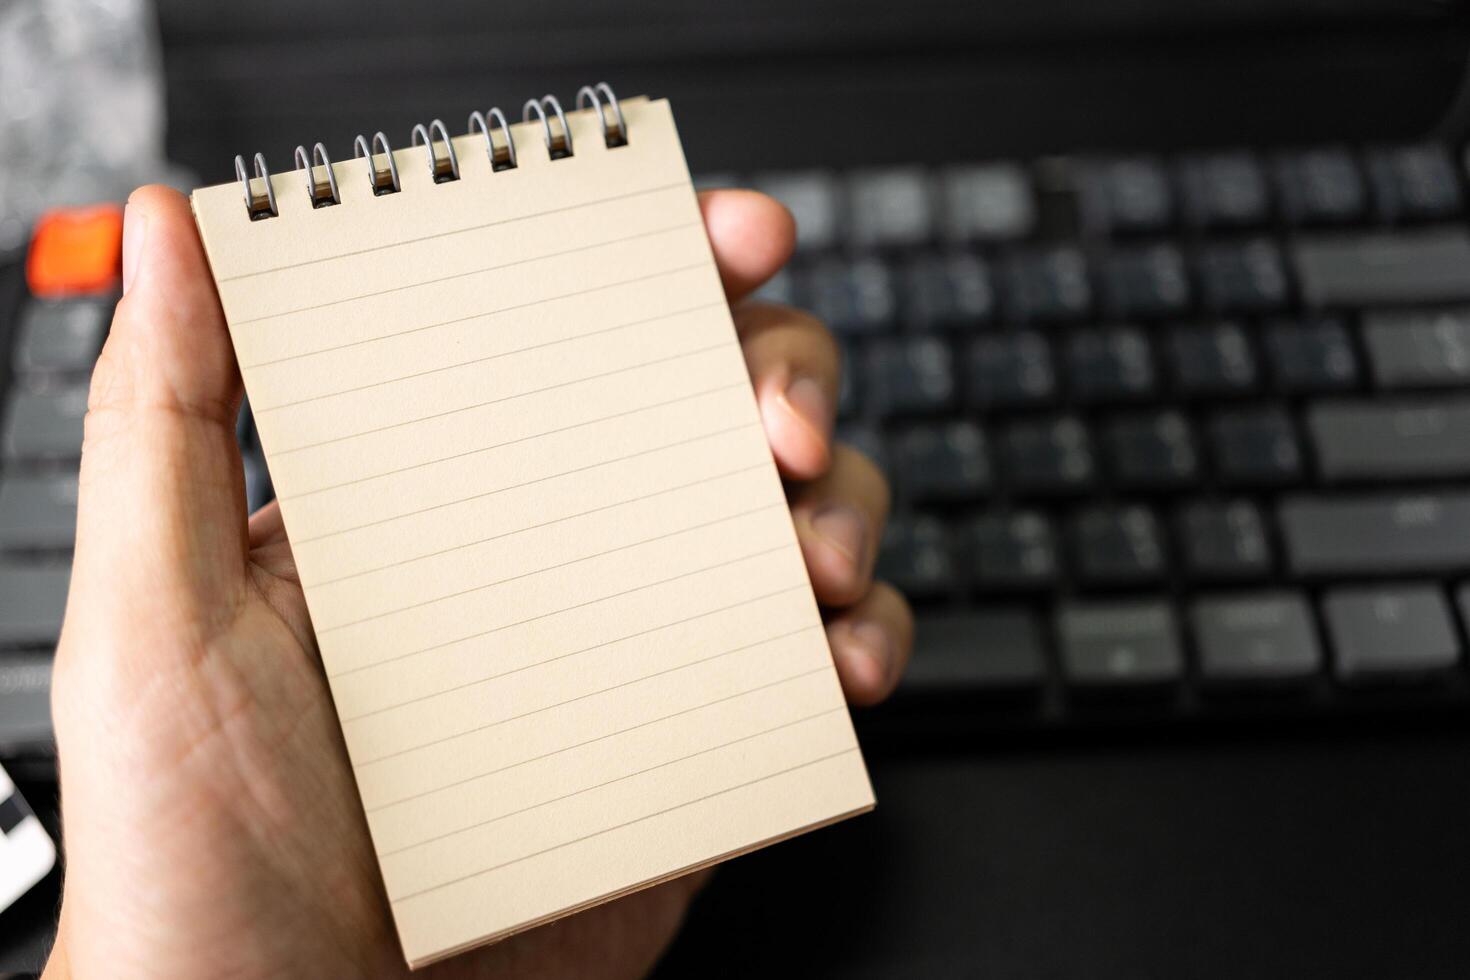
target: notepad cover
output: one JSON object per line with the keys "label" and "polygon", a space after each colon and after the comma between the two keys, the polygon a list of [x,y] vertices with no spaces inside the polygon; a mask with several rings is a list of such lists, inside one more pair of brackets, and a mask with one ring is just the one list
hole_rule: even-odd
{"label": "notepad cover", "polygon": [[238,182],[196,190],[192,200],[275,486],[405,956],[414,967],[870,808],[874,801],[666,101],[624,100],[628,145],[606,148],[596,112],[568,113],[574,155],[551,161],[538,124],[512,126],[520,166],[492,173],[482,135],[455,138],[461,179],[434,184],[423,146],[395,151],[402,190],[375,197],[363,158],[335,164],[341,204],[313,209],[302,171],[274,175],[279,216],[249,221]]}

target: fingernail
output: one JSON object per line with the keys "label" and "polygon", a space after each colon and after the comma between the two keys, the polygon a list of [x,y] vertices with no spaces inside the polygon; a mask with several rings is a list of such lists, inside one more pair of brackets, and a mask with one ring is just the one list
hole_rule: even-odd
{"label": "fingernail", "polygon": [[829,435],[832,423],[827,397],[821,385],[814,379],[807,377],[801,377],[792,382],[785,391],[785,400],[792,410],[817,432],[825,438]]}
{"label": "fingernail", "polygon": [[886,683],[891,661],[889,642],[886,631],[875,622],[862,621],[852,625],[848,631],[848,640],[843,646],[843,655],[848,659],[850,670],[875,687],[880,687]]}
{"label": "fingernail", "polygon": [[123,294],[127,293],[135,279],[147,228],[148,218],[146,213],[140,210],[135,212],[129,203],[125,210],[122,254],[123,270]]}
{"label": "fingernail", "polygon": [[867,535],[866,521],[856,509],[844,504],[828,504],[815,512],[811,519],[811,526],[818,535],[860,567],[864,563]]}

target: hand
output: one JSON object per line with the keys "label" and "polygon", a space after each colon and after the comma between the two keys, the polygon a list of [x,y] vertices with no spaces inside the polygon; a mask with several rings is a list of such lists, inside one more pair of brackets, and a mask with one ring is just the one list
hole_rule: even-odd
{"label": "hand", "polygon": [[[279,511],[271,504],[247,519],[234,427],[242,393],[232,348],[187,202],[175,192],[153,186],[132,195],[123,236],[125,292],[93,376],[82,463],[76,551],[66,620],[56,659],[53,702],[59,754],[67,871],[58,940],[47,975],[130,977],[394,975],[405,971]],[[870,578],[887,505],[887,486],[873,465],[851,449],[829,443],[840,369],[836,345],[819,323],[793,310],[747,304],[735,313],[772,450],[789,482],[794,520],[817,596],[828,609],[829,633],[841,682],[852,703],[873,704],[891,691],[909,654],[912,620],[900,595]],[[670,939],[705,875],[690,875],[442,963],[428,974],[630,977],[646,972]],[[727,293],[735,303],[779,269],[792,249],[793,221],[779,205],[753,192],[715,192],[700,201]]]}

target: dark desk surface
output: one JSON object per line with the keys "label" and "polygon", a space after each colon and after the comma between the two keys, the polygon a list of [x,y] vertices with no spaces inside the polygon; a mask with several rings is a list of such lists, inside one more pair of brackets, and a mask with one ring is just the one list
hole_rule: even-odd
{"label": "dark desk surface", "polygon": [[[961,755],[870,753],[879,806],[875,813],[744,858],[720,870],[657,976],[784,976],[794,964],[808,976],[1075,978],[1464,977],[1470,960],[1470,732],[1389,732],[1191,739],[1167,745],[1120,741],[981,750]],[[0,972],[34,967],[55,903],[55,877],[0,918]]]}
{"label": "dark desk surface", "polygon": [[792,949],[809,975],[1036,977],[1464,977],[1470,965],[1470,733],[1393,733],[1194,741],[1190,744],[1002,750],[976,756],[870,759],[880,805],[873,814],[735,862],[721,871],[698,905],[659,976],[768,975],[782,973]]}

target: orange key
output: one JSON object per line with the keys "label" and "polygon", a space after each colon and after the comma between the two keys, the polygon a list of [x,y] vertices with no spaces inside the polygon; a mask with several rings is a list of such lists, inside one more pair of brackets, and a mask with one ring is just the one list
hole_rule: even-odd
{"label": "orange key", "polygon": [[28,284],[33,296],[44,297],[110,292],[117,288],[120,280],[123,209],[116,204],[56,209],[44,213],[38,220],[31,240],[26,267]]}

